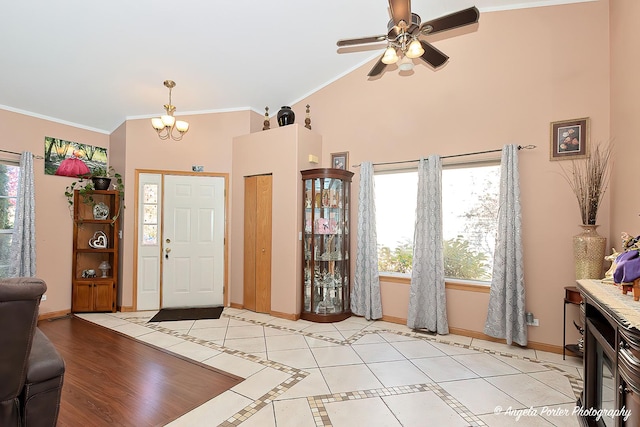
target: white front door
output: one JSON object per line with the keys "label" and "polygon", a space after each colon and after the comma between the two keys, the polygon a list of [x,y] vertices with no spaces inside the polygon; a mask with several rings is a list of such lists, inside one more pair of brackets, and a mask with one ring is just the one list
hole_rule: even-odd
{"label": "white front door", "polygon": [[[223,177],[165,175],[158,173],[140,173],[138,181],[138,192],[137,281],[137,310],[158,310],[162,306],[167,307],[215,305],[223,305],[224,271],[224,194],[225,182]],[[189,200],[183,196],[171,197],[183,193],[188,193],[199,199],[191,206]],[[184,275],[184,269],[192,270],[185,280],[176,276]],[[163,181],[173,183],[168,191],[164,191]],[[180,225],[191,228],[191,224],[195,224],[194,229],[195,236]],[[188,216],[187,222],[175,218],[181,215]],[[163,226],[163,216],[170,221],[167,227]],[[178,237],[177,241],[172,237],[167,237],[163,233]],[[170,203],[165,211],[163,201]],[[176,262],[176,254],[183,257]],[[191,256],[186,256],[191,246]],[[193,305],[189,299],[197,301]]]}
{"label": "white front door", "polygon": [[225,228],[224,191],[225,185],[223,177],[165,175],[162,244],[162,308],[223,305],[224,273],[224,232]]}

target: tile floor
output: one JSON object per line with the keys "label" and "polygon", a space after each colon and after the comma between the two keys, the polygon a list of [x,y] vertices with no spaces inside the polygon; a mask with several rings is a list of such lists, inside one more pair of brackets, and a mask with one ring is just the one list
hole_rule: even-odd
{"label": "tile floor", "polygon": [[582,388],[582,359],[516,347],[456,335],[434,336],[414,332],[402,325],[353,317],[338,323],[322,324],[300,320],[295,322],[244,310],[225,308],[221,319],[210,320],[146,323],[156,312],[81,314],[82,318],[154,345],[245,378],[243,382],[167,425],[172,427],[221,425],[250,427],[359,426],[579,426],[573,413],[577,396]]}

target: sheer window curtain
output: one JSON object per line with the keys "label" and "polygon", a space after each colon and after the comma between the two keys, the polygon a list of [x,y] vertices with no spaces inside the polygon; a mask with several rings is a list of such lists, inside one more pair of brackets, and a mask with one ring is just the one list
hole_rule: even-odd
{"label": "sheer window curtain", "polygon": [[418,169],[418,189],[414,238],[413,263],[410,290],[407,326],[413,329],[424,329],[441,334],[449,334],[446,306],[442,225],[442,164],[440,156],[432,155],[426,160],[421,158]]}
{"label": "sheer window curtain", "polygon": [[352,313],[364,317],[368,320],[382,319],[382,308],[378,266],[377,243],[373,166],[372,162],[363,162],[360,166],[360,181],[358,201],[358,209],[356,255],[354,281],[350,304]]}
{"label": "sheer window curtain", "polygon": [[509,346],[513,342],[523,346],[527,345],[527,331],[525,311],[525,293],[523,271],[523,257],[521,233],[521,212],[518,165],[518,147],[514,145],[505,145],[502,152],[498,228],[498,233],[494,255],[493,276],[490,292],[488,312],[484,330],[485,334],[498,338],[504,338]]}
{"label": "sheer window curtain", "polygon": [[36,275],[36,256],[35,223],[34,181],[33,170],[33,154],[30,152],[22,152],[20,162],[20,170],[14,227],[14,231],[12,236],[11,253],[11,274],[15,277],[32,277]]}

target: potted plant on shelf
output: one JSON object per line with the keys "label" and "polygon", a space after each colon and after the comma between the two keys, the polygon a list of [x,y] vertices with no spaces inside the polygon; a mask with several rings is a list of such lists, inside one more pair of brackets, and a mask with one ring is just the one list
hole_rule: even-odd
{"label": "potted plant on shelf", "polygon": [[[124,186],[121,175],[111,166],[107,168],[95,168],[91,173],[78,176],[77,180],[73,182],[65,188],[65,194],[72,217],[73,217],[74,193],[78,189],[82,202],[92,207],[96,207],[96,202],[93,197],[94,190],[108,190],[112,180],[115,180],[112,188],[119,192],[121,201],[124,197]],[[112,219],[114,223],[120,212],[116,212]]]}

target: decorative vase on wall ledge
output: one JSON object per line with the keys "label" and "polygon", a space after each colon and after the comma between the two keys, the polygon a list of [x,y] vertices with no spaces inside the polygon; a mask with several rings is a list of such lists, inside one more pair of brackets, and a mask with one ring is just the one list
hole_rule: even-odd
{"label": "decorative vase on wall ledge", "polygon": [[606,247],[606,238],[598,234],[596,229],[599,225],[588,225],[582,224],[583,232],[573,237],[576,280],[585,279],[601,279],[603,276],[603,265]]}
{"label": "decorative vase on wall ledge", "polygon": [[110,185],[111,179],[112,178],[104,177],[92,177],[93,184],[95,189],[98,190],[108,190]]}
{"label": "decorative vase on wall ledge", "polygon": [[288,106],[282,106],[280,110],[278,111],[277,115],[277,119],[279,126],[284,126],[289,125],[294,123],[295,119],[295,114],[292,109]]}

